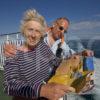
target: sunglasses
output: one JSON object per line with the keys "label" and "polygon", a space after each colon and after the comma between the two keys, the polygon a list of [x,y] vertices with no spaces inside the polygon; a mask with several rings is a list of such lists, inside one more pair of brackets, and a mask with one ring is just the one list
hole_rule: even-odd
{"label": "sunglasses", "polygon": [[68,33],[66,32],[68,31],[63,28],[65,27],[59,26],[59,30],[63,31],[64,29],[64,33]]}

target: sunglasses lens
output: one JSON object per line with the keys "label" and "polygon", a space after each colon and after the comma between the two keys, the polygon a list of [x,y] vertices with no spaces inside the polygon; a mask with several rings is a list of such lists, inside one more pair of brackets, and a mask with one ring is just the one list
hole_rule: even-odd
{"label": "sunglasses lens", "polygon": [[67,33],[67,31],[66,29],[65,31],[63,27],[59,27],[59,28],[61,31],[64,30],[64,33]]}
{"label": "sunglasses lens", "polygon": [[63,27],[59,27],[59,28],[61,31],[65,29]]}

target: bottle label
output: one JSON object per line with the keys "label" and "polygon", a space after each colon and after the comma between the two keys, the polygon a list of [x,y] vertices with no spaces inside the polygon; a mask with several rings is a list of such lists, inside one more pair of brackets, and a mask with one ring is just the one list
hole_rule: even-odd
{"label": "bottle label", "polygon": [[84,57],[83,60],[83,71],[94,71],[94,66],[93,57]]}

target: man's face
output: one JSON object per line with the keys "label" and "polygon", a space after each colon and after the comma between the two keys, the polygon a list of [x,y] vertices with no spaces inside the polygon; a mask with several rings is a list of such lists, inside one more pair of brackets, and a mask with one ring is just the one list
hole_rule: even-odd
{"label": "man's face", "polygon": [[24,30],[24,35],[26,39],[26,43],[30,46],[33,46],[37,45],[38,41],[39,42],[42,35],[41,30],[41,24],[38,22],[34,21],[30,21],[26,23]]}
{"label": "man's face", "polygon": [[52,35],[55,41],[56,40],[63,38],[61,37],[65,35],[64,34],[68,29],[69,25],[68,21],[67,21],[63,19],[61,20],[60,20],[56,23],[55,24],[53,27],[52,32],[53,34]]}

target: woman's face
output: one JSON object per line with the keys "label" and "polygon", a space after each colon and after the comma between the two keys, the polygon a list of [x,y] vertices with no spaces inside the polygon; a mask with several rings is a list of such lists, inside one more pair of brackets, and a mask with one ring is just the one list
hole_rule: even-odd
{"label": "woman's face", "polygon": [[37,45],[37,44],[40,40],[43,34],[41,31],[41,27],[42,27],[40,23],[36,21],[30,21],[26,23],[24,27],[24,33],[23,33],[26,39],[26,43],[30,46],[34,46]]}

